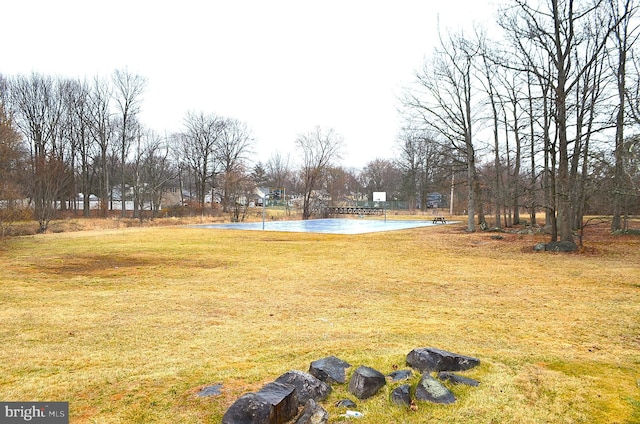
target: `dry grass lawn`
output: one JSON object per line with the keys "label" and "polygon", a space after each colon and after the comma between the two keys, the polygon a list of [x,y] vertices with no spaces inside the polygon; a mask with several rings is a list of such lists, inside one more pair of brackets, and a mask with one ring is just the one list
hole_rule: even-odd
{"label": "dry grass lawn", "polygon": [[[395,363],[404,368],[406,354],[413,348],[431,346],[481,358],[481,366],[464,374],[483,382],[478,388],[451,387],[459,401],[446,407],[420,403],[417,412],[391,405],[388,397],[394,386],[388,385],[376,397],[357,403],[366,416],[358,422],[379,424],[437,422],[474,423],[640,423],[640,236],[610,236],[605,228],[588,228],[584,251],[574,254],[532,253],[532,245],[546,239],[541,235],[504,234],[504,240],[494,240],[489,233],[467,234],[460,224],[354,236],[200,229],[183,226],[97,230],[48,234],[11,239],[0,246],[0,401],[70,401],[71,423],[217,423],[234,400],[293,369],[307,371],[311,361],[333,354],[357,367],[365,364],[388,374]],[[342,420],[333,402],[349,396],[345,387],[336,387],[325,405],[334,424]],[[220,397],[199,398],[195,395],[200,388],[217,383],[224,385]]]}

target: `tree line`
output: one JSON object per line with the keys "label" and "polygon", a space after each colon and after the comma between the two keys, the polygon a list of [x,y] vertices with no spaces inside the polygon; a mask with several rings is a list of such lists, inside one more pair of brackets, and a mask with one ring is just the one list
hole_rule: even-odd
{"label": "tree line", "polygon": [[[447,149],[445,162],[449,163],[453,177],[456,168],[463,168],[467,195],[468,230],[474,231],[477,223],[486,227],[486,212],[493,213],[497,227],[519,223],[521,211],[528,209],[530,222],[536,225],[536,212],[542,210],[554,241],[574,242],[574,232],[581,227],[585,212],[612,214],[612,230],[622,230],[629,214],[638,212],[638,160],[640,149],[638,134],[639,76],[640,59],[637,54],[638,6],[636,0],[511,0],[500,9],[497,23],[502,35],[492,41],[484,28],[476,28],[471,35],[459,32],[440,35],[439,44],[416,77],[416,84],[404,95],[403,104],[407,119],[405,134],[406,156],[416,154],[415,148],[437,151],[436,145]],[[423,154],[423,167],[436,157]]]}
{"label": "tree line", "polygon": [[[40,74],[0,76],[0,225],[31,212],[44,232],[54,215],[65,208],[89,217],[91,193],[99,198],[100,215],[127,214],[126,201],[133,205],[134,217],[158,216],[167,189],[175,188],[180,195],[179,213],[207,213],[215,208],[241,220],[257,186],[278,188],[295,197],[305,220],[315,213],[323,201],[349,201],[370,199],[374,191],[387,191],[387,199],[407,202],[410,209],[427,209],[429,192],[443,192],[453,213],[466,213],[469,232],[492,225],[503,228],[524,222],[548,227],[554,240],[573,241],[574,231],[580,228],[585,214],[611,214],[613,231],[625,228],[627,216],[639,212],[640,139],[635,132],[640,121],[640,59],[636,56],[637,7],[636,0],[590,0],[582,2],[567,0],[510,0],[499,12],[500,37],[492,40],[481,27],[466,35],[463,31],[441,34],[437,45],[399,101],[406,123],[395,140],[388,140],[392,157],[375,159],[359,170],[339,165],[345,141],[334,129],[315,128],[295,139],[295,154],[276,152],[264,163],[253,160],[253,138],[249,125],[234,118],[206,112],[185,112],[182,128],[171,134],[159,134],[139,121],[147,79],[125,69],[83,81]],[[543,211],[545,222],[538,222],[537,213]]]}
{"label": "tree line", "polygon": [[32,213],[44,232],[55,215],[65,210],[88,217],[92,214],[91,195],[98,199],[98,215],[105,217],[114,215],[152,218],[171,205],[164,200],[169,187],[180,194],[176,213],[229,213],[234,220],[243,219],[250,199],[255,198],[257,187],[282,188],[285,192],[299,196],[304,218],[309,218],[315,210],[316,192],[329,188],[334,198],[345,198],[364,189],[359,181],[366,176],[354,170],[343,169],[338,165],[344,141],[334,129],[315,128],[297,138],[296,143],[302,161],[295,168],[289,154],[274,153],[266,163],[252,161],[253,136],[247,124],[234,118],[212,113],[190,111],[185,113],[181,130],[168,134],[161,134],[144,126],[140,119],[142,99],[147,83],[146,78],[126,70],[116,70],[110,75],[81,80],[34,73],[28,75],[0,76],[0,223],[3,227]]}

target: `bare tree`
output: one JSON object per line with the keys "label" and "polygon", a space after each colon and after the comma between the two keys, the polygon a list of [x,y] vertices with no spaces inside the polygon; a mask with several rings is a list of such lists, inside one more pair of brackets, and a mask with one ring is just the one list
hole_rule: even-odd
{"label": "bare tree", "polygon": [[345,204],[352,201],[352,196],[354,188],[354,182],[356,178],[350,170],[340,166],[328,166],[323,173],[324,188],[329,195],[330,198],[333,205],[341,204]]}
{"label": "bare tree", "polygon": [[[552,86],[553,120],[557,136],[557,157],[555,180],[555,204],[557,208],[557,227],[560,240],[573,243],[573,236],[575,209],[571,196],[576,181],[572,172],[570,144],[576,140],[571,140],[570,126],[571,98],[583,80],[583,75],[593,68],[594,62],[602,59],[602,54],[610,33],[614,27],[613,22],[602,18],[599,13],[603,0],[580,2],[580,8],[575,1],[555,0],[540,1],[535,4],[522,0],[513,0],[514,7],[504,14],[504,18],[500,22],[522,61],[523,69],[532,72],[542,81],[548,82]],[[580,63],[574,62],[579,53],[582,59]],[[550,152],[555,156],[556,152]]]}
{"label": "bare tree", "polygon": [[136,154],[131,164],[132,168],[132,184],[135,208],[138,218],[142,221],[145,215],[144,210],[147,206],[150,210],[152,219],[158,216],[162,204],[164,188],[168,182],[176,177],[177,171],[170,161],[170,151],[168,141],[149,129],[140,133],[136,140]]}
{"label": "bare tree", "polygon": [[32,163],[37,172],[34,173],[29,185],[33,204],[34,204],[34,213],[39,225],[39,232],[45,232],[48,228],[49,223],[55,216],[61,200],[71,195],[73,188],[73,170],[59,157],[54,152],[50,152],[45,155],[36,156],[32,159]]}
{"label": "bare tree", "polygon": [[618,106],[616,116],[616,128],[614,154],[615,163],[614,167],[613,214],[610,230],[615,231],[622,229],[622,217],[626,183],[624,165],[625,157],[625,139],[624,130],[626,123],[626,108],[628,96],[627,79],[628,56],[638,37],[638,28],[632,20],[637,12],[638,6],[635,0],[609,0],[608,5],[611,14],[617,23],[612,32],[612,42],[618,57],[613,64],[616,82]]}
{"label": "bare tree", "polygon": [[143,130],[137,121],[136,129],[133,144],[133,155],[130,161],[127,165],[128,171],[128,180],[132,196],[133,208],[133,217],[138,218],[142,222],[144,218],[145,198],[148,198],[146,183],[142,174],[143,170],[148,139],[148,137],[143,137]]}
{"label": "bare tree", "polygon": [[[495,180],[494,185],[495,226],[502,229],[502,216],[501,211],[505,203],[504,179],[501,160],[500,129],[500,112],[503,108],[502,100],[498,91],[497,84],[501,77],[498,73],[499,69],[493,66],[493,61],[491,57],[495,55],[489,49],[484,40],[481,40],[479,47],[479,52],[482,59],[478,66],[482,76],[479,80],[488,96],[488,99],[491,111],[491,117],[493,137],[494,169]],[[506,152],[508,156],[508,148]]]}
{"label": "bare tree", "polygon": [[387,192],[387,201],[401,196],[402,179],[400,170],[392,160],[378,158],[367,163],[360,173],[360,180],[364,182],[368,199],[373,199],[373,192]]}
{"label": "bare tree", "polygon": [[241,175],[246,174],[246,163],[253,144],[253,139],[246,124],[234,119],[228,118],[223,121],[221,135],[216,139],[215,152],[215,157],[216,163],[220,170],[222,181],[222,199],[223,212],[228,212],[233,197],[238,197],[232,194],[238,191],[234,184],[244,184],[244,177],[240,178]]}
{"label": "bare tree", "polygon": [[[610,114],[609,99],[605,90],[608,82],[605,72],[606,68],[607,51],[602,49],[599,57],[595,60],[590,60],[591,52],[591,43],[587,42],[584,51],[576,52],[573,61],[577,67],[584,70],[576,85],[575,96],[575,102],[572,106],[573,134],[573,148],[570,154],[570,184],[572,188],[570,196],[570,202],[573,208],[572,229],[581,229],[587,202],[592,152],[593,139],[595,135],[603,129],[610,126]],[[599,31],[603,31],[602,27],[594,31],[594,43],[599,39]],[[593,23],[602,22],[602,18],[593,18]]]}
{"label": "bare tree", "polygon": [[[640,207],[640,136],[635,136],[627,139],[625,143],[625,171],[626,177],[629,183],[629,194],[626,198],[626,204],[627,210],[631,211],[635,208],[636,214]],[[628,229],[627,215],[625,215],[625,221],[622,229]]]}
{"label": "bare tree", "polygon": [[[522,192],[522,177],[521,172],[523,157],[523,132],[525,127],[522,122],[527,105],[523,103],[524,97],[521,87],[527,83],[518,75],[514,73],[507,73],[504,79],[505,95],[505,100],[503,106],[507,159],[507,165],[509,189],[508,193],[509,198],[505,205],[511,210],[508,219],[508,225],[516,225],[520,224],[520,212]],[[512,163],[511,158],[511,150],[509,146],[509,135],[512,133],[515,145]],[[531,164],[535,165],[534,159]]]}
{"label": "bare tree", "polygon": [[170,157],[169,160],[175,169],[179,194],[179,203],[181,207],[188,205],[187,200],[190,200],[188,193],[194,193],[192,173],[188,160],[184,156],[186,135],[183,133],[171,133],[166,139]]}
{"label": "bare tree", "polygon": [[208,189],[213,187],[213,180],[216,173],[215,165],[215,156],[218,140],[222,135],[224,128],[224,119],[214,114],[206,115],[202,112],[198,113],[188,112],[184,120],[185,131],[181,136],[180,150],[183,158],[191,172],[193,173],[196,193],[196,199],[202,209],[205,204],[205,199]]}
{"label": "bare tree", "polygon": [[[28,156],[22,144],[20,135],[6,112],[2,98],[0,98],[0,226],[1,232],[0,236],[4,237],[11,223],[25,217],[24,208],[21,201],[26,198],[27,194],[24,177],[27,170]],[[0,74],[0,93],[4,92],[5,81]]]}
{"label": "bare tree", "polygon": [[108,160],[109,153],[112,148],[114,130],[111,109],[112,88],[108,82],[100,77],[96,76],[91,83],[87,100],[88,104],[88,111],[89,129],[92,141],[91,144],[95,146],[95,152],[91,154],[89,146],[87,146],[88,151],[84,154],[93,155],[93,172],[97,174],[98,180],[97,194],[100,199],[100,205],[102,216],[106,216],[110,203],[111,181],[110,168]]}
{"label": "bare tree", "polygon": [[303,188],[303,219],[309,219],[311,215],[311,203],[314,190],[318,188],[322,174],[333,162],[341,157],[341,150],[343,146],[343,138],[332,129],[326,130],[316,127],[315,129],[305,134],[300,135],[296,140],[296,144],[302,155],[302,166],[300,171]]}
{"label": "bare tree", "polygon": [[[89,101],[89,88],[85,81],[73,80],[66,80],[63,87],[64,111],[62,118],[62,135],[66,140],[66,145],[68,149],[69,166],[74,171],[73,198],[77,200],[76,196],[79,190],[83,195],[83,216],[88,217],[90,213],[90,203],[89,203],[93,173],[91,167],[92,163],[93,145],[90,128],[91,123]],[[76,210],[76,202],[74,201],[73,209]]]}
{"label": "bare tree", "polygon": [[[407,128],[402,132],[397,140],[397,145],[399,152],[399,156],[397,161],[402,174],[402,191],[411,208],[415,208],[418,202],[420,181],[422,170],[425,169],[425,157],[424,152],[427,145],[426,141],[427,137],[422,136],[423,132]],[[367,178],[363,183],[366,187],[369,183]]]}
{"label": "bare tree", "polygon": [[265,183],[270,189],[276,190],[276,193],[280,195],[280,201],[283,202],[287,216],[290,212],[289,203],[287,200],[287,195],[290,195],[294,186],[294,173],[293,173],[289,154],[285,155],[277,151],[272,154],[265,165],[264,174],[264,180],[261,182],[263,187]]}
{"label": "bare tree", "polygon": [[121,195],[122,217],[126,215],[125,196],[126,187],[125,184],[125,167],[130,143],[134,139],[135,135],[137,116],[140,111],[142,99],[142,95],[146,87],[147,82],[145,78],[139,75],[130,73],[127,69],[114,71],[112,80],[114,85],[115,93],[115,100],[119,114],[118,119],[120,157],[122,174],[121,179]]}
{"label": "bare tree", "polygon": [[467,206],[467,231],[475,231],[475,214],[478,213],[478,221],[484,225],[484,217],[479,199],[480,187],[476,166],[476,142],[474,142],[474,129],[482,113],[481,99],[475,86],[475,62],[479,56],[478,44],[467,39],[459,33],[446,39],[441,37],[439,47],[434,50],[431,63],[425,65],[422,71],[417,74],[417,89],[407,94],[404,104],[415,122],[419,122],[427,129],[434,132],[448,142],[449,146],[462,154],[466,161],[468,197]]}
{"label": "bare tree", "polygon": [[14,79],[11,85],[11,100],[17,119],[17,124],[24,137],[30,144],[30,178],[29,190],[40,232],[45,232],[56,210],[56,202],[69,193],[69,180],[72,176],[63,160],[63,154],[59,143],[60,139],[60,122],[64,104],[59,83],[53,78],[33,73],[30,77],[19,76]]}
{"label": "bare tree", "polygon": [[243,166],[235,166],[235,171],[225,174],[225,179],[227,183],[228,190],[226,195],[229,206],[227,210],[233,222],[237,222],[244,221],[252,196],[255,192],[256,184]]}
{"label": "bare tree", "polygon": [[268,184],[272,187],[279,189],[290,189],[291,187],[292,169],[289,155],[284,155],[280,152],[276,152],[271,155],[266,164],[266,177]]}
{"label": "bare tree", "polygon": [[525,192],[528,198],[527,204],[529,212],[529,217],[531,226],[537,226],[537,216],[536,218],[538,203],[536,200],[538,174],[537,170],[536,151],[536,145],[539,145],[536,141],[537,133],[535,128],[536,120],[533,95],[533,80],[530,72],[525,72],[526,78],[524,81],[526,86],[526,104],[524,108],[526,117],[526,127],[528,130],[529,152],[529,177],[525,188]]}

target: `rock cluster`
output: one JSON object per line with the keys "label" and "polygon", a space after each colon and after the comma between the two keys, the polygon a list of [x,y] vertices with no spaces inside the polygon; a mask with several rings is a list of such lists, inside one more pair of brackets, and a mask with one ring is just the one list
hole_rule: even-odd
{"label": "rock cluster", "polygon": [[411,351],[407,356],[407,364],[423,373],[425,372],[454,371],[462,371],[470,369],[480,364],[479,359],[474,358],[457,354],[434,348],[419,348]]}
{"label": "rock cluster", "polygon": [[299,371],[291,371],[284,374],[274,381],[263,386],[258,392],[245,394],[235,401],[225,413],[222,419],[222,424],[277,424],[287,422],[299,416],[296,424],[327,423],[329,413],[316,402],[324,400],[332,390],[330,386],[310,374]]}
{"label": "rock cluster", "polygon": [[537,252],[544,251],[567,252],[574,252],[578,250],[578,246],[575,243],[567,241],[556,241],[558,242],[539,243],[534,246],[533,250]]}
{"label": "rock cluster", "polygon": [[[334,356],[330,356],[311,362],[308,372],[290,371],[282,375],[256,392],[243,395],[233,403],[225,413],[222,419],[222,424],[278,424],[288,422],[299,424],[322,424],[328,422],[329,414],[320,403],[328,397],[332,390],[330,384],[343,384],[347,382],[346,371],[352,365]],[[449,404],[456,401],[454,394],[442,384],[442,381],[473,386],[479,385],[478,381],[452,373],[467,370],[479,365],[480,361],[476,358],[457,354],[439,349],[426,347],[414,349],[406,357],[406,364],[421,373],[421,377],[414,390],[409,384],[403,384],[397,387],[391,392],[390,399],[392,403],[414,409],[418,408],[415,400],[443,404]],[[361,401],[377,394],[388,382],[396,382],[409,379],[414,373],[410,370],[397,370],[386,375],[370,367],[360,365],[352,374],[348,383],[348,391]],[[341,407],[356,408],[356,404],[347,398],[335,403]],[[346,411],[354,416],[359,416],[357,411]],[[431,373],[436,373],[437,378],[432,377]]]}

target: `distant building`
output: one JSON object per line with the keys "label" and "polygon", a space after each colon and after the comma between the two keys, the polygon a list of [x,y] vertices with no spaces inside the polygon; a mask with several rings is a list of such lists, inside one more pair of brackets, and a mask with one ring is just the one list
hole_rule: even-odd
{"label": "distant building", "polygon": [[426,203],[426,207],[429,208],[441,208],[446,206],[446,203],[443,195],[437,192],[434,192],[427,194]]}

